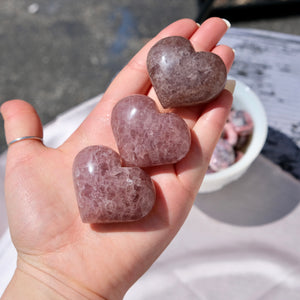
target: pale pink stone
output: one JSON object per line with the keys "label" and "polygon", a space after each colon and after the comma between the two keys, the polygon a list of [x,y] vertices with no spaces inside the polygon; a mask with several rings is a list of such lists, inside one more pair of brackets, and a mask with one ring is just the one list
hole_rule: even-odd
{"label": "pale pink stone", "polygon": [[219,171],[223,169],[227,168],[235,162],[235,152],[232,146],[226,140],[222,139],[220,139],[217,144],[212,155],[209,165],[209,168],[215,172]]}
{"label": "pale pink stone", "polygon": [[231,122],[226,122],[224,128],[222,137],[231,145],[234,146],[237,144],[238,139],[238,135],[233,126]]}
{"label": "pale pink stone", "polygon": [[232,110],[229,115],[229,120],[231,123],[234,129],[237,133],[237,134],[241,136],[250,135],[253,131],[253,122],[252,118],[249,113],[243,110]]}

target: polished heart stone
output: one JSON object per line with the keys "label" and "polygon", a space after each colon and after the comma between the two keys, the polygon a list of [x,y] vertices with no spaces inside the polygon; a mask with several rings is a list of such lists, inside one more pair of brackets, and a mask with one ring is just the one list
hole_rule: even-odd
{"label": "polished heart stone", "polygon": [[119,151],[125,165],[130,166],[135,166],[144,167],[176,163],[186,156],[190,148],[191,140],[190,130],[184,120],[174,113],[160,113],[157,108],[155,102],[150,98],[144,95],[131,95],[119,101],[113,109],[111,117],[111,125]]}
{"label": "polished heart stone", "polygon": [[226,83],[227,73],[225,65],[219,56],[210,52],[195,52],[189,40],[178,36],[171,36],[163,39],[157,42],[149,51],[147,59],[147,67],[152,84],[161,103],[164,108],[171,107],[189,106],[210,101],[216,97],[223,89]]}
{"label": "polished heart stone", "polygon": [[155,189],[150,176],[141,169],[137,167],[122,167],[120,156],[114,151],[108,147],[95,145],[85,148],[77,154],[73,164],[73,177],[79,210],[83,222],[88,223],[101,223],[126,222],[138,220],[142,218],[150,212],[155,202]]}

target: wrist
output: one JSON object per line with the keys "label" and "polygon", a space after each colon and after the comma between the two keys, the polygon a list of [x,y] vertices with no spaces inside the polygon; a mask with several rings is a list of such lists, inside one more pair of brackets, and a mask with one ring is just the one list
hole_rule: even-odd
{"label": "wrist", "polygon": [[100,295],[94,293],[75,283],[62,280],[56,278],[52,275],[26,263],[23,262],[18,264],[18,266],[10,283],[2,296],[1,300],[16,299],[32,300],[39,299],[37,300],[58,299],[56,300],[64,299],[81,300],[85,299],[94,300],[107,300]]}

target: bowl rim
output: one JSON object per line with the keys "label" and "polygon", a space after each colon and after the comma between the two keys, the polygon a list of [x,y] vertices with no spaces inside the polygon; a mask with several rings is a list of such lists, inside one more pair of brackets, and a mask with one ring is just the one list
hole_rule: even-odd
{"label": "bowl rim", "polygon": [[[231,182],[239,178],[249,167],[257,157],[261,151],[265,143],[267,136],[268,128],[268,124],[266,112],[263,105],[261,101],[255,92],[248,86],[244,83],[232,77],[227,79],[232,79],[236,81],[236,86],[234,94],[233,107],[235,103],[237,103],[238,99],[242,92],[247,92],[248,96],[251,97],[253,111],[255,107],[255,115],[251,112],[248,111],[250,106],[249,104],[245,110],[250,113],[250,114],[254,121],[254,129],[251,141],[244,156],[238,161],[229,167],[216,173],[212,173],[206,174],[200,187],[199,191],[206,191],[205,185],[211,185],[213,182],[218,181],[218,183],[215,190],[219,189]],[[209,189],[213,191],[213,188]],[[224,181],[221,183],[222,179]]]}

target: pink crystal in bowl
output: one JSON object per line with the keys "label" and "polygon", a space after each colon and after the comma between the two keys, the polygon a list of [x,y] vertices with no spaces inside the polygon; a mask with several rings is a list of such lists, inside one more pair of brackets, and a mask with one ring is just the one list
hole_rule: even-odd
{"label": "pink crystal in bowl", "polygon": [[240,178],[244,174],[260,153],[266,141],[268,126],[265,110],[258,96],[254,93],[252,89],[240,81],[236,80],[236,85],[233,97],[233,108],[239,110],[243,110],[249,113],[252,118],[253,124],[254,124],[253,131],[250,142],[242,158],[227,168],[214,173],[210,173],[206,174],[198,193],[208,193],[222,189],[223,187]]}

